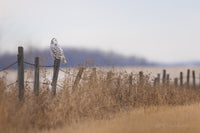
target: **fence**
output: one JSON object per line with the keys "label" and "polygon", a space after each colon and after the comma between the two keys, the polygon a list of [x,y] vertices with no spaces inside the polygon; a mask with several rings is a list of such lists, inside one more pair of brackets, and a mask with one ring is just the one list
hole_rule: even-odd
{"label": "fence", "polygon": [[[57,82],[59,70],[65,73],[65,71],[61,69],[60,68],[60,61],[61,60],[57,59],[54,61],[54,65],[46,66],[44,66],[40,65],[39,61],[39,57],[35,57],[35,61],[34,64],[26,61],[24,61],[24,52],[23,47],[18,47],[18,50],[17,61],[0,70],[0,72],[2,72],[12,67],[17,64],[17,81],[12,83],[6,86],[8,87],[17,83],[18,89],[18,95],[19,101],[22,101],[24,96],[24,64],[31,65],[29,66],[34,66],[34,80],[33,91],[36,96],[40,95],[39,94],[39,84],[41,83],[39,79],[40,79],[40,74],[39,72],[41,67],[53,67],[53,77],[51,85],[52,85],[52,96],[55,96],[56,94],[56,88],[57,86],[62,87],[62,86],[57,84]],[[73,86],[73,90],[75,90],[80,81],[84,69],[85,68],[81,67],[77,75]]]}
{"label": "fence", "polygon": [[[35,59],[34,63],[32,63],[24,61],[24,54],[23,47],[18,47],[18,50],[17,61],[16,61],[4,68],[0,70],[0,72],[4,71],[12,67],[17,64],[17,81],[8,85],[7,86],[7,87],[13,85],[17,83],[18,89],[18,95],[19,101],[22,101],[24,96],[24,64],[30,65],[34,67],[34,78],[33,91],[36,96],[40,95],[39,94],[39,90],[40,78],[40,72],[39,72],[41,67],[49,67],[53,68],[53,77],[51,85],[52,87],[51,91],[53,98],[56,94],[56,87],[58,86],[62,88],[62,86],[58,84],[57,83],[57,82],[59,71],[61,71],[65,73],[65,71],[60,68],[60,60],[56,59],[54,62],[54,65],[46,66],[42,66],[39,61],[39,57],[35,57]],[[180,72],[180,77],[178,78],[174,78],[174,86],[176,87],[181,86],[179,87],[192,88],[197,88],[196,84],[196,80],[195,71],[192,71],[192,85],[191,87],[190,80],[190,71],[188,68],[186,79],[187,79],[185,84],[183,81],[183,72]],[[160,80],[161,75],[162,74],[158,73],[154,80],[153,86],[164,85],[166,86],[171,84],[170,81],[170,75],[166,73],[168,72],[165,70],[163,70],[162,77],[162,82],[160,82],[161,78]],[[80,67],[79,71],[76,77],[72,87],[72,92],[76,89],[80,81],[85,68],[84,67]],[[107,76],[106,80],[108,86],[112,81],[112,79],[111,81],[113,75],[112,71],[107,72]],[[132,72],[129,76],[128,81],[130,92],[131,94],[131,89],[133,85],[133,76]],[[93,72],[91,76],[91,81],[95,83],[96,77],[96,68],[93,68]],[[139,84],[143,84],[144,75],[142,71],[140,71],[139,74]],[[120,84],[120,77],[121,79],[120,75],[117,79],[117,84]],[[200,82],[200,77],[199,80]]]}
{"label": "fence", "polygon": [[[193,69],[192,74],[192,86],[190,80],[191,75],[190,73],[190,69],[187,69],[187,76],[184,78],[186,78],[186,82],[184,84],[183,80],[184,82],[183,78],[184,80],[183,72],[180,72],[179,76],[180,74],[179,78],[177,77],[174,78],[174,84],[176,87],[181,86],[179,87],[184,87],[189,89],[190,88],[195,88],[193,89],[197,88],[196,82],[197,77],[195,76],[195,72]],[[170,74],[165,74],[167,73],[165,69],[163,70],[162,83],[164,85],[169,85],[170,83]],[[154,82],[154,86],[157,85],[161,84],[160,83],[160,74],[157,74],[157,77],[155,77]],[[198,88],[200,88],[200,77],[198,78],[199,80],[199,86]]]}

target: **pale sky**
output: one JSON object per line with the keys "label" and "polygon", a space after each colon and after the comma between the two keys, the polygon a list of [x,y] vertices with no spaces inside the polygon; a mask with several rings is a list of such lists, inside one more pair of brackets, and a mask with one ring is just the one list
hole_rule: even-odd
{"label": "pale sky", "polygon": [[11,52],[17,52],[17,46],[22,44],[26,50],[31,46],[43,49],[48,47],[50,42],[51,38],[56,37],[59,43],[62,47],[70,47],[90,49],[98,49],[104,51],[113,51],[127,56],[136,55],[146,58],[151,61],[164,62],[169,63],[173,62],[192,61],[200,61],[200,0],[97,0],[16,0],[0,0],[0,53]]}

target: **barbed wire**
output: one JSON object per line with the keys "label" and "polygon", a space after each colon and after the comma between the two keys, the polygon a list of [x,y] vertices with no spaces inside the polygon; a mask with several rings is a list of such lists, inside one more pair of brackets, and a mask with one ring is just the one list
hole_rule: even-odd
{"label": "barbed wire", "polygon": [[0,72],[4,71],[8,69],[18,63],[17,62],[16,60],[15,62],[11,64],[0,70]]}
{"label": "barbed wire", "polygon": [[56,84],[58,87],[63,88],[63,86],[58,84]]}
{"label": "barbed wire", "polygon": [[49,65],[45,66],[41,65],[38,67],[55,67],[52,65],[50,65],[48,66]]}
{"label": "barbed wire", "polygon": [[[0,70],[0,72],[4,71],[17,64],[17,61],[14,62]],[[24,60],[24,64],[31,65],[31,66],[35,66],[36,64],[25,61]],[[44,65],[46,66],[42,65],[39,65],[39,67],[54,67],[54,65]],[[192,79],[199,80],[200,80],[200,77],[196,76],[194,77],[196,78],[191,78],[190,82],[192,82]],[[59,69],[59,70],[66,74],[70,74],[68,73],[64,70],[60,68]],[[17,81],[12,83],[8,85],[7,86],[7,87],[11,86],[17,83]],[[58,87],[63,88],[63,86],[58,84],[56,84]],[[183,78],[184,81],[187,77],[188,76],[186,76],[181,77]],[[49,83],[41,82],[40,83],[49,85]],[[180,80],[180,77],[177,77],[177,80]],[[170,77],[170,79],[168,80],[170,80],[174,79]],[[159,79],[162,80],[162,78]]]}
{"label": "barbed wire", "polygon": [[31,65],[31,66],[35,66],[35,64],[24,61],[24,64]]}
{"label": "barbed wire", "polygon": [[[54,65],[44,65],[46,66],[42,65],[39,65],[39,67],[54,67]],[[25,61],[23,62],[28,65],[35,66],[35,64]]]}
{"label": "barbed wire", "polygon": [[[35,64],[24,61],[24,63],[32,66],[35,66]],[[41,65],[38,67],[54,67],[54,65],[48,65],[50,66],[46,65],[46,66]],[[59,69],[59,70],[67,74],[68,74],[66,71],[60,68]]]}
{"label": "barbed wire", "polygon": [[[49,83],[41,82],[39,83],[43,84],[50,85]],[[63,88],[63,86],[62,85],[56,84],[58,87]]]}
{"label": "barbed wire", "polygon": [[67,74],[69,74],[67,72],[60,68],[59,69],[59,70]]}
{"label": "barbed wire", "polygon": [[[47,85],[51,85],[49,83],[41,82],[39,82],[39,83]],[[63,88],[63,86],[62,85],[56,84],[58,87]],[[35,83],[32,81],[26,81],[26,83]]]}
{"label": "barbed wire", "polygon": [[19,81],[15,81],[15,82],[8,84],[7,87],[11,86],[17,83]]}

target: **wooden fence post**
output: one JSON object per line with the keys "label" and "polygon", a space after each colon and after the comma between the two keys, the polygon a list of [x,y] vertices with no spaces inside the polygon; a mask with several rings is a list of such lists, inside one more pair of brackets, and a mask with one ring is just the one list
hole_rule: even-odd
{"label": "wooden fence post", "polygon": [[160,84],[160,74],[158,72],[157,77],[158,84]]}
{"label": "wooden fence post", "polygon": [[175,77],[174,82],[175,87],[178,87],[178,78],[176,78]]}
{"label": "wooden fence post", "polygon": [[170,76],[171,75],[167,74],[167,85],[171,84],[170,83]]}
{"label": "wooden fence post", "polygon": [[34,93],[37,97],[39,94],[39,57],[35,57],[35,69],[34,82]]}
{"label": "wooden fence post", "polygon": [[133,84],[132,85],[133,79],[133,75],[132,72],[129,76],[129,82],[128,80],[129,84],[129,96],[133,95],[132,94],[132,90]]}
{"label": "wooden fence post", "polygon": [[18,95],[19,101],[22,101],[23,100],[24,92],[24,58],[23,47],[18,47],[18,57],[17,55],[18,60],[17,58],[18,64]]}
{"label": "wooden fence post", "polygon": [[191,87],[190,86],[190,69],[188,69],[187,72],[187,88]]}
{"label": "wooden fence post", "polygon": [[162,82],[164,86],[166,82],[166,70],[164,68],[163,73],[163,75]]}
{"label": "wooden fence post", "polygon": [[60,63],[60,59],[55,59],[54,61],[54,65],[53,76],[52,85],[51,83],[52,87],[52,96],[55,96],[56,94],[56,90],[57,82],[59,71]]}
{"label": "wooden fence post", "polygon": [[106,77],[107,82],[106,80],[107,84],[106,82],[107,87],[110,85],[113,73],[111,72],[113,71],[109,71],[108,73],[107,71],[107,79]]}
{"label": "wooden fence post", "polygon": [[72,89],[74,92],[77,87],[79,83],[84,70],[84,67],[80,67],[79,71],[76,77],[74,84],[72,88]]}
{"label": "wooden fence post", "polygon": [[200,73],[199,75],[199,89],[200,87]]}
{"label": "wooden fence post", "polygon": [[183,72],[180,72],[180,85],[182,88],[183,84]]}
{"label": "wooden fence post", "polygon": [[121,88],[120,90],[121,84],[121,76],[119,75],[117,79],[117,85],[115,86],[117,86],[116,90],[115,95],[117,101],[121,101],[121,92],[120,94]]}
{"label": "wooden fence post", "polygon": [[117,93],[119,94],[121,83],[121,76],[119,74],[119,77],[117,79]]}
{"label": "wooden fence post", "polygon": [[195,75],[195,71],[193,69],[192,73],[193,81],[193,88],[196,88]]}
{"label": "wooden fence post", "polygon": [[112,77],[112,71],[108,71],[110,72],[107,72],[107,80],[110,80]]}
{"label": "wooden fence post", "polygon": [[92,73],[91,78],[92,82],[95,82],[97,77],[96,72],[96,68],[92,68]]}
{"label": "wooden fence post", "polygon": [[96,67],[92,68],[92,71],[90,75],[89,86],[92,87],[96,86],[96,78],[97,80],[96,72],[96,68],[94,68]]}
{"label": "wooden fence post", "polygon": [[158,78],[156,78],[158,77],[154,78],[154,84],[153,84],[155,88],[157,86],[158,82]]}
{"label": "wooden fence post", "polygon": [[139,74],[139,84],[142,85],[144,84],[144,76],[142,71],[140,71]]}

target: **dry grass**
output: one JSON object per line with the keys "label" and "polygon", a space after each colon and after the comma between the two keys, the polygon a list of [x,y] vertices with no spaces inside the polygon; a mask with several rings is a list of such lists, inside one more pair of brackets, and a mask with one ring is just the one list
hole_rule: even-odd
{"label": "dry grass", "polygon": [[[123,72],[110,73],[107,77],[107,74],[104,70],[100,69],[96,72],[96,76],[89,68],[82,77],[81,83],[78,86],[75,91],[71,92],[72,85],[77,72],[76,71],[70,72],[68,69],[66,72],[68,76],[64,79],[63,88],[58,91],[56,97],[52,98],[49,86],[50,82],[46,77],[45,69],[43,70],[42,77],[47,84],[40,84],[40,92],[38,97],[35,97],[31,89],[32,88],[30,83],[26,82],[25,87],[25,96],[23,101],[19,103],[17,96],[17,87],[16,85],[9,88],[9,90],[6,89],[6,80],[1,78],[0,83],[0,132],[14,133],[21,132],[40,132],[46,130],[58,129],[65,126],[70,127],[60,132],[63,132],[68,129],[72,131],[74,126],[81,123],[87,123],[91,121],[93,127],[91,131],[99,128],[100,132],[104,130],[108,131],[111,130],[115,131],[115,126],[120,132],[122,129],[128,132],[132,130],[131,124],[128,123],[130,117],[130,123],[136,126],[138,131],[143,130],[142,125],[144,120],[147,126],[150,124],[149,128],[153,130],[154,129],[151,124],[151,120],[160,123],[157,121],[163,117],[170,118],[168,117],[174,113],[164,114],[168,112],[159,111],[155,114],[158,114],[155,119],[149,110],[153,106],[162,110],[163,106],[173,106],[186,105],[199,102],[200,98],[200,90],[196,89],[175,88],[173,85],[167,86],[152,86],[149,75],[145,76],[141,83],[139,80],[138,75],[133,75],[133,82],[130,84],[130,74]],[[105,122],[109,128],[101,128],[105,126]],[[141,107],[145,109],[146,113],[140,109]],[[83,124],[80,128],[83,128],[87,132]],[[103,126],[96,127],[95,124],[99,125]],[[146,116],[149,117],[146,122]],[[28,81],[28,76],[25,80]],[[121,130],[119,125],[122,125]],[[31,71],[29,74],[31,78]],[[162,127],[164,125],[157,125]],[[127,124],[121,124],[126,122]]]}
{"label": "dry grass", "polygon": [[68,126],[64,128],[60,129],[42,132],[43,133],[67,133],[65,132],[74,133],[112,133],[110,132],[119,133],[135,133],[133,132],[140,133],[186,133],[190,132],[195,133],[199,133],[200,131],[200,126],[199,128],[200,120],[200,111],[199,113],[200,105],[198,104],[194,104],[192,105],[179,106],[173,107],[169,106],[149,107],[145,109],[143,108],[139,108],[129,112],[121,112],[116,115],[112,120],[99,120],[91,121],[83,123],[76,124],[72,126]]}

